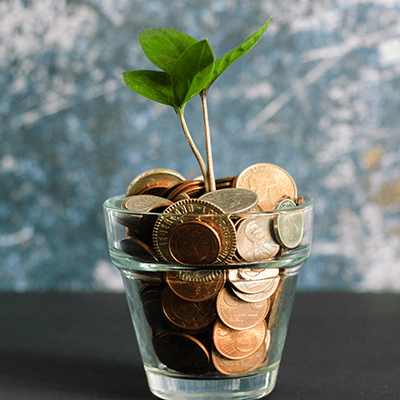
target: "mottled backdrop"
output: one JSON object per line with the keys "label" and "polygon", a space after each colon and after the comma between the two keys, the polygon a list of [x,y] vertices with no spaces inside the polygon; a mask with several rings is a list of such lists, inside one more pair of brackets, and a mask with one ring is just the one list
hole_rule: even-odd
{"label": "mottled backdrop", "polygon": [[[142,29],[167,27],[184,31],[198,39],[208,38],[217,58],[252,34],[272,14],[273,19],[264,37],[249,53],[230,67],[213,86],[209,95],[209,103],[216,177],[235,175],[254,162],[270,162],[285,168],[296,181],[300,193],[313,196],[316,200],[313,252],[300,277],[300,290],[400,290],[400,2],[396,0],[207,0],[203,1],[107,0],[2,0],[0,7],[0,290],[84,290],[121,289],[121,279],[108,258],[101,203],[108,197],[122,193],[135,176],[151,168],[162,167],[173,169],[192,179],[200,173],[180,128],[179,121],[172,109],[139,97],[123,85],[121,71],[151,68],[138,44],[137,36]],[[199,99],[193,99],[187,106],[186,115],[196,141],[202,150],[201,109]]]}

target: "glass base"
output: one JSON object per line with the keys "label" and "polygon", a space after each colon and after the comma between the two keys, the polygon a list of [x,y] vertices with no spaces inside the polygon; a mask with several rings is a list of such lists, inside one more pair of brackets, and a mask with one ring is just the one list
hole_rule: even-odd
{"label": "glass base", "polygon": [[151,368],[145,368],[149,386],[152,393],[159,398],[168,400],[172,399],[187,400],[194,399],[231,400],[258,399],[270,393],[275,387],[279,367],[279,363],[258,374],[235,378],[207,379],[183,379],[168,375],[160,374],[160,370],[155,370]]}

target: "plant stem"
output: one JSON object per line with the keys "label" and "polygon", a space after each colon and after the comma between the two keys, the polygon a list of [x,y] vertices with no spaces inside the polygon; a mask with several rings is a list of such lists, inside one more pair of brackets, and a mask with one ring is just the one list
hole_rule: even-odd
{"label": "plant stem", "polygon": [[183,131],[192,151],[194,154],[197,160],[201,170],[204,179],[205,187],[206,192],[210,191],[209,187],[209,183],[207,179],[207,172],[206,165],[191,136],[184,117],[184,109],[185,105],[184,105],[180,108],[181,109],[175,110],[180,120]]}
{"label": "plant stem", "polygon": [[202,102],[203,113],[203,117],[205,133],[206,152],[207,158],[207,179],[208,183],[209,191],[213,191],[217,189],[216,188],[214,173],[212,153],[211,142],[211,138],[209,124],[208,114],[207,101],[206,99],[208,90],[206,89],[200,93]]}

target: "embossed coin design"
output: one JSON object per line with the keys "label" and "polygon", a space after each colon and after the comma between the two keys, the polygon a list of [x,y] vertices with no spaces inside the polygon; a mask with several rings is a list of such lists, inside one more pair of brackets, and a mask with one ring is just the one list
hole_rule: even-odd
{"label": "embossed coin design", "polygon": [[255,261],[264,261],[272,258],[279,252],[280,246],[272,237],[270,231],[273,217],[268,215],[261,216],[257,216],[244,218],[239,224],[237,228],[237,250],[240,256],[245,260],[250,262]]}
{"label": "embossed coin design", "polygon": [[225,325],[219,320],[217,320],[214,325],[213,334],[213,339],[215,347],[220,354],[230,359],[243,359],[255,353],[262,345],[265,340],[267,329],[267,325],[265,320],[262,320],[257,326],[244,330],[234,330]]}
{"label": "embossed coin design", "polygon": [[259,348],[256,352],[249,356],[238,360],[230,359],[221,355],[218,351],[212,351],[212,360],[215,367],[218,371],[225,375],[234,375],[246,373],[254,370],[258,368],[264,360],[267,351],[266,347],[265,342]]}
{"label": "embossed coin design", "polygon": [[145,172],[136,177],[129,185],[126,193],[126,197],[138,194],[150,188],[155,187],[159,190],[161,186],[167,188],[174,184],[185,180],[185,178],[179,173],[172,170],[161,168],[157,168]]}
{"label": "embossed coin design", "polygon": [[187,301],[199,302],[208,300],[216,296],[224,285],[225,281],[225,273],[221,270],[213,280],[204,282],[195,282],[179,280],[175,273],[170,271],[165,274],[165,279],[167,283],[174,293],[183,299]]}
{"label": "embossed coin design", "polygon": [[283,197],[287,196],[294,201],[297,196],[297,190],[295,182],[289,174],[283,169],[275,165],[267,163],[259,163],[249,167],[239,174],[235,182],[235,187],[248,189],[253,191],[259,196],[259,206],[265,211],[272,210],[279,200]]}
{"label": "embossed coin design", "polygon": [[[304,222],[305,218],[302,210],[295,211],[291,210],[290,213],[284,213],[274,216],[274,230],[277,241],[283,246],[290,249],[299,246],[302,240],[304,231]],[[277,204],[275,208],[277,210],[291,209],[296,207],[296,203],[289,199],[284,199]]]}
{"label": "embossed coin design", "polygon": [[[232,222],[222,209],[212,203],[199,199],[186,199],[174,203],[167,208],[162,215],[159,216],[154,226],[153,237],[153,241],[155,249],[160,258],[169,263],[177,263],[170,251],[169,238],[172,231],[179,225],[185,222],[192,221],[202,222],[208,224],[212,229],[218,233],[220,244],[220,250],[218,256],[212,264],[227,264],[232,258],[236,249],[236,233],[235,228]],[[198,241],[196,242],[192,241],[190,247],[184,251],[199,255],[204,249],[203,244]],[[202,261],[200,264],[205,265]]]}
{"label": "embossed coin design", "polygon": [[266,300],[252,303],[243,301],[230,293],[228,289],[225,287],[218,293],[216,305],[218,315],[223,323],[227,326],[235,330],[244,330],[249,329],[259,324],[264,319],[268,312],[269,304]]}
{"label": "embossed coin design", "polygon": [[162,306],[165,314],[169,321],[179,328],[192,332],[198,332],[202,331],[214,322],[216,318],[216,313],[213,301],[192,302],[184,300],[173,292],[170,287],[166,287],[162,297]]}
{"label": "embossed coin design", "polygon": [[185,221],[177,225],[173,228],[168,236],[168,249],[170,254],[177,263],[189,265],[193,264],[197,265],[201,264],[206,265],[214,263],[219,255],[221,246],[221,242],[218,231],[209,224],[203,221],[194,221]]}
{"label": "embossed coin design", "polygon": [[247,189],[235,188],[226,188],[209,192],[201,196],[200,199],[206,200],[211,202],[215,204],[221,208],[226,214],[238,213],[245,212],[252,208],[256,206],[258,202],[258,198],[257,194],[253,191]]}

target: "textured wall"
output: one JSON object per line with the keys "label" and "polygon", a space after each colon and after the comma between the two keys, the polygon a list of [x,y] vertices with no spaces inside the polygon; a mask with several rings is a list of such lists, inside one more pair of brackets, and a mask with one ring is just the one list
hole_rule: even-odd
{"label": "textured wall", "polygon": [[[217,58],[239,44],[260,26],[271,14],[273,18],[265,36],[249,53],[230,67],[213,86],[209,95],[210,120],[213,137],[214,161],[217,177],[235,175],[254,162],[271,162],[283,167],[293,176],[301,193],[313,196],[316,200],[313,254],[300,275],[300,289],[377,290],[400,290],[400,6],[396,0],[326,0],[320,1],[296,0],[220,0],[216,1],[92,0],[71,1],[51,0],[2,0],[0,8],[0,290],[19,290],[69,289],[76,290],[116,289],[121,287],[120,277],[108,259],[101,204],[106,198],[123,192],[136,175],[151,168],[164,167],[179,171],[189,179],[197,176],[199,171],[172,109],[139,97],[123,85],[121,71],[151,67],[138,45],[137,36],[142,29],[169,27],[184,31],[198,39],[208,38]],[[200,148],[202,139],[200,101],[196,98],[187,104],[186,117]]]}

